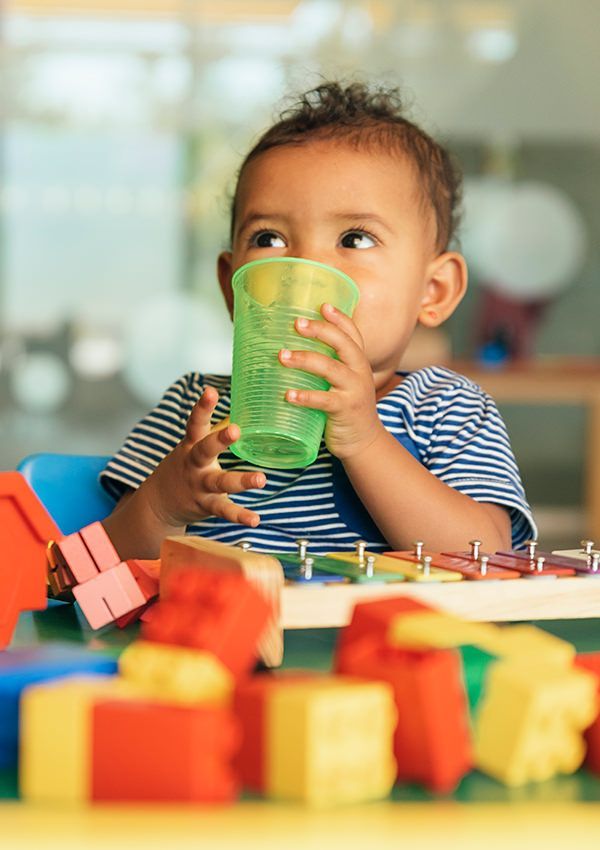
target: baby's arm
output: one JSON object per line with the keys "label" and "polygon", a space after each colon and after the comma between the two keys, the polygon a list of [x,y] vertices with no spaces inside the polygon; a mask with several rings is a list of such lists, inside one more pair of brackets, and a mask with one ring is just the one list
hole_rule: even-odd
{"label": "baby's arm", "polygon": [[260,521],[259,515],[232,502],[228,495],[252,488],[263,488],[267,480],[262,472],[224,472],[218,462],[218,455],[239,438],[239,428],[235,425],[211,432],[210,419],[218,400],[217,390],[208,386],[189,417],[184,438],[158,465],[152,474],[136,490],[126,494],[103,524],[121,558],[155,558],[159,556],[162,540],[169,535],[183,533],[187,525],[210,516],[221,516],[232,522],[255,527]]}

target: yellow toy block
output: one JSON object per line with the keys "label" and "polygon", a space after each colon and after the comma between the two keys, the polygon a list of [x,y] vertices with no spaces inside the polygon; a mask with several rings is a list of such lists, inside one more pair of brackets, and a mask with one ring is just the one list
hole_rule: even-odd
{"label": "yellow toy block", "polygon": [[560,667],[567,667],[572,664],[575,654],[574,646],[538,628],[528,625],[502,626],[466,621],[449,614],[425,611],[398,616],[391,622],[388,635],[390,645],[406,649],[451,648],[463,645],[472,645],[492,655],[507,659],[511,658],[518,659],[534,658],[542,660],[547,665],[555,664]]}
{"label": "yellow toy block", "polygon": [[326,557],[349,562],[356,565],[363,563],[365,558],[370,555],[374,558],[373,566],[375,571],[402,574],[408,581],[423,582],[448,582],[459,581],[463,579],[462,573],[430,567],[427,573],[415,562],[365,551],[362,560],[360,556],[349,553],[340,552],[328,553]]}
{"label": "yellow toy block", "polygon": [[119,671],[124,678],[134,684],[149,697],[184,704],[204,703],[217,704],[224,704],[230,701],[234,687],[234,680],[230,671],[211,653],[204,651],[146,641],[134,641],[119,657]]}
{"label": "yellow toy block", "polygon": [[273,798],[300,801],[322,807],[345,803],[357,803],[385,798],[392,788],[396,772],[393,750],[393,735],[397,716],[391,687],[384,682],[366,682],[343,677],[325,677],[320,681],[290,683],[273,690],[267,706],[267,736],[266,793]]}
{"label": "yellow toy block", "polygon": [[519,786],[531,781],[544,781],[559,773],[573,773],[583,761],[585,749],[582,733],[598,713],[596,678],[585,671],[574,668],[562,669],[537,663],[511,660],[494,663],[489,669],[485,694],[475,721],[474,746],[476,767],[508,786]]}
{"label": "yellow toy block", "polygon": [[92,707],[97,698],[111,698],[131,695],[133,689],[116,676],[74,676],[30,686],[23,690],[20,701],[20,732],[19,783],[21,797],[30,801],[45,802],[78,803],[89,800],[91,783]]}

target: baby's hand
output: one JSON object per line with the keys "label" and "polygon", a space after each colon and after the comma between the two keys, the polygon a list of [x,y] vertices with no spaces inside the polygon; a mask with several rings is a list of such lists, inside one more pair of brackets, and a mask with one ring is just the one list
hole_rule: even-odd
{"label": "baby's hand", "polygon": [[210,418],[218,400],[218,392],[212,387],[206,387],[202,396],[191,412],[186,429],[186,436],[160,464],[148,480],[148,497],[154,512],[162,522],[172,526],[183,526],[213,516],[222,517],[232,522],[255,527],[261,522],[258,514],[231,501],[227,495],[265,486],[266,478],[262,472],[246,472],[224,471],[218,461],[218,455],[239,438],[241,429],[233,423],[224,428],[211,431]]}
{"label": "baby's hand", "polygon": [[377,414],[375,388],[371,367],[366,355],[361,335],[352,319],[328,304],[324,304],[321,311],[325,321],[296,320],[295,328],[301,336],[320,340],[335,350],[340,359],[334,359],[318,352],[281,350],[279,357],[281,363],[286,366],[303,370],[326,379],[331,385],[328,391],[287,390],[286,398],[291,403],[324,411],[328,416],[325,431],[325,442],[330,452],[340,459],[348,458],[360,452],[374,441],[383,426]]}

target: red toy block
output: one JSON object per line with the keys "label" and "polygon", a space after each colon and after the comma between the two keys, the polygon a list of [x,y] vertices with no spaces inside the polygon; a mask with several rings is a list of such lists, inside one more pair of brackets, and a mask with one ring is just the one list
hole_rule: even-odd
{"label": "red toy block", "polygon": [[126,562],[134,577],[146,601],[145,605],[116,620],[116,623],[119,628],[124,628],[130,624],[142,618],[142,616],[147,610],[154,599],[158,596],[159,590],[159,582],[158,577],[160,566],[160,560],[147,560],[131,559]]}
{"label": "red toy block", "polygon": [[454,650],[433,650],[425,652],[408,652],[384,648],[354,654],[347,652],[337,658],[335,672],[388,682],[393,688],[398,717],[394,740],[394,753],[397,763],[397,780],[403,782],[419,782],[438,794],[451,792],[473,764],[466,697],[462,677],[462,664],[460,655]]}
{"label": "red toy block", "polygon": [[97,629],[143,606],[146,601],[127,564],[121,563],[109,570],[97,573],[95,577],[91,580],[73,587],[74,596],[92,629]]}
{"label": "red toy block", "polygon": [[54,542],[51,547],[51,551],[54,561],[58,564],[72,576],[72,584],[81,584],[90,580],[98,574],[98,570],[83,541],[78,533],[73,533]]}
{"label": "red toy block", "polygon": [[79,534],[87,550],[98,570],[103,571],[107,570],[119,564],[121,559],[113,545],[111,540],[103,526],[100,522],[95,522],[79,530]]}
{"label": "red toy block", "polygon": [[16,472],[0,472],[0,649],[6,647],[10,642],[20,611],[44,609],[47,605],[47,579],[46,548],[49,540],[58,538],[62,534],[21,474]]}
{"label": "red toy block", "polygon": [[93,708],[92,776],[92,799],[98,801],[159,801],[232,802],[237,795],[238,781],[230,765],[239,743],[239,730],[230,709],[212,706],[186,707],[132,700],[101,700]]}
{"label": "red toy block", "polygon": [[266,788],[266,771],[267,707],[269,695],[277,688],[291,682],[313,680],[319,676],[313,672],[295,671],[284,671],[276,673],[263,673],[241,680],[235,689],[233,709],[241,728],[241,745],[235,759],[234,763],[243,787],[257,793],[264,793]]}
{"label": "red toy block", "polygon": [[143,625],[142,633],[143,639],[203,649],[212,652],[236,677],[249,671],[257,658],[257,644],[271,616],[270,606],[263,595],[240,574],[208,570],[176,569],[170,574],[164,590],[164,595],[154,608],[151,620]]}
{"label": "red toy block", "polygon": [[[590,727],[586,730],[585,735],[587,746],[587,752],[585,761],[585,765],[588,770],[599,776],[600,776],[600,713]],[[578,654],[575,659],[575,665],[596,675],[598,682],[598,698],[600,703],[600,652],[594,653]]]}

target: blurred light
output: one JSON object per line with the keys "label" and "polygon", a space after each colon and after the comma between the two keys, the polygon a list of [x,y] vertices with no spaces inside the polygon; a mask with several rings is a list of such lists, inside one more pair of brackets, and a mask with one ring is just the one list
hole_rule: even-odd
{"label": "blurred light", "polygon": [[62,360],[56,355],[46,352],[26,354],[15,362],[10,378],[11,391],[18,404],[25,410],[32,413],[45,413],[57,410],[63,406],[71,390],[72,382],[68,371]]}
{"label": "blurred light", "polygon": [[123,354],[122,345],[112,336],[93,334],[80,337],[74,342],[69,352],[69,361],[74,371],[85,379],[94,380],[110,378],[120,371],[123,361]]}
{"label": "blurred light", "polygon": [[219,92],[219,98],[212,97],[214,107],[229,117],[234,113],[238,121],[249,119],[256,120],[255,112],[257,104],[271,104],[278,99],[285,83],[283,70],[271,57],[251,56],[237,56],[231,55],[209,65],[206,69],[203,83],[206,91]]}
{"label": "blurred light", "polygon": [[475,29],[466,35],[467,50],[478,60],[494,64],[500,64],[508,61],[513,58],[517,51],[518,41],[515,33],[507,28],[499,27],[487,27]]}
{"label": "blurred light", "polygon": [[331,35],[339,22],[341,10],[339,4],[330,0],[306,0],[298,4],[291,17],[291,37],[296,48],[304,46],[313,48],[322,40]]}

